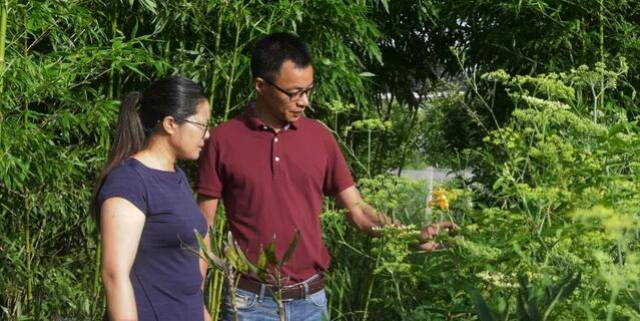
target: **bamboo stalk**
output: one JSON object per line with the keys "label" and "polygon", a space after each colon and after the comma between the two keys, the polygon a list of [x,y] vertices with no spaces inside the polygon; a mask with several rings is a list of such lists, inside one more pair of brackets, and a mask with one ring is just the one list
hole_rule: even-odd
{"label": "bamboo stalk", "polygon": [[26,305],[29,311],[29,315],[34,316],[33,291],[33,284],[32,257],[31,235],[30,231],[30,227],[31,203],[29,199],[29,195],[27,192],[24,199],[25,213],[25,224],[24,228],[25,238],[25,253],[27,277],[27,290]]}
{"label": "bamboo stalk", "polygon": [[[210,87],[210,96],[209,100],[210,106],[214,107],[215,91],[219,78],[219,74],[217,70],[217,65],[214,58],[212,65],[212,71]],[[215,40],[214,55],[218,54],[219,52],[221,38],[222,26],[222,17],[224,16],[224,12],[221,10],[218,15],[218,19]]]}
{"label": "bamboo stalk", "polygon": [[227,81],[227,91],[226,96],[225,111],[223,120],[227,121],[229,113],[231,101],[231,97],[235,75],[236,69],[238,63],[237,58],[240,52],[239,49],[239,39],[241,31],[241,27],[239,23],[236,24],[236,29],[234,47],[231,73]]}
{"label": "bamboo stalk", "polygon": [[371,151],[372,135],[372,131],[370,128],[367,133],[367,174],[370,178],[372,176],[371,173]]}
{"label": "bamboo stalk", "polygon": [[[114,92],[116,84],[115,78],[116,76],[113,69],[113,64],[111,64],[109,69],[108,98],[113,100],[114,96]],[[112,42],[116,38],[118,13],[115,3],[112,8],[113,12],[111,23],[111,38]]]}
{"label": "bamboo stalk", "polygon": [[[600,7],[599,12],[600,28],[599,33],[600,57],[601,63],[605,66],[604,40],[604,4],[603,0],[599,0]],[[604,78],[604,70],[602,70],[600,76],[600,84],[599,103],[601,110],[604,106],[604,93],[605,89]],[[594,109],[594,122],[597,122],[597,113]]]}
{"label": "bamboo stalk", "polygon": [[[101,287],[101,245],[100,236],[95,237],[97,246],[94,258],[94,270],[92,292],[92,298],[94,303],[97,303],[99,300],[101,292],[100,293]],[[96,311],[102,306],[98,304],[94,304],[92,308],[91,316],[97,316]]]}
{"label": "bamboo stalk", "polygon": [[8,7],[8,3],[7,5],[8,0],[3,0],[0,6],[0,97],[2,96],[3,90],[4,71],[5,61],[5,55],[6,33],[7,25]]}
{"label": "bamboo stalk", "polygon": [[[213,295],[209,297],[209,311],[213,311],[214,306],[216,311],[212,314],[212,320],[218,320],[220,313],[221,308],[223,287],[224,281],[223,283],[224,274],[218,270],[215,270],[214,275],[214,280],[212,288],[210,293],[213,293]],[[215,246],[218,248],[222,248],[223,243],[224,227],[225,222],[221,218],[218,223],[218,230],[216,242],[213,246]]]}

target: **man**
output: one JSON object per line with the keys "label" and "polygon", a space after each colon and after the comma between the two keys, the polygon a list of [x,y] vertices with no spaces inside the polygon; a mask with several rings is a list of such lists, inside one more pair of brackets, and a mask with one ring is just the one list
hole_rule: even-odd
{"label": "man", "polygon": [[[277,253],[280,259],[296,233],[300,230],[300,238],[294,254],[283,269],[284,283],[285,310],[290,320],[320,320],[326,313],[323,273],[329,266],[329,255],[322,241],[320,223],[323,195],[333,196],[339,205],[347,208],[349,219],[361,230],[375,236],[372,228],[389,224],[390,220],[365,203],[355,186],[343,156],[332,134],[322,124],[303,115],[314,88],[314,72],[310,55],[304,43],[292,34],[278,33],[267,36],[256,43],[251,60],[256,101],[248,106],[240,117],[227,121],[214,129],[201,155],[197,185],[200,207],[209,223],[213,224],[219,198],[223,199],[231,232],[241,248],[252,262],[257,261],[260,250],[275,238]],[[240,319],[278,320],[276,306],[268,289],[272,284],[263,284],[248,276],[243,276],[239,283],[235,302]],[[439,227],[450,227],[445,225],[432,226],[428,234],[436,233]],[[225,318],[232,319],[231,312],[226,304]],[[432,249],[435,243],[422,244],[425,249]]]}

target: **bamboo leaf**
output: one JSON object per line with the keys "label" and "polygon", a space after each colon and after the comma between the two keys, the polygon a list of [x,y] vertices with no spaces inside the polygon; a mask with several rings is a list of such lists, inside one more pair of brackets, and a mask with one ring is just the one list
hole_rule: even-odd
{"label": "bamboo leaf", "polygon": [[157,14],[157,5],[155,1],[151,0],[139,0],[142,6],[146,8],[146,9],[150,11],[155,15]]}
{"label": "bamboo leaf", "polygon": [[243,267],[242,273],[243,272],[249,271],[253,273],[257,273],[258,271],[257,267],[253,264],[251,262],[246,256],[242,250],[237,243],[234,240],[233,247],[238,256],[238,259],[241,263]]}
{"label": "bamboo leaf", "polygon": [[284,266],[290,259],[293,255],[295,250],[297,247],[299,241],[300,235],[300,231],[296,229],[293,239],[289,245],[280,263],[280,267]]}
{"label": "bamboo leaf", "polygon": [[267,247],[265,251],[268,263],[271,265],[276,266],[278,265],[278,261],[276,255],[275,235],[273,239],[271,242]]}
{"label": "bamboo leaf", "polygon": [[198,231],[194,229],[195,235],[198,243],[206,261],[207,261],[208,265],[217,268],[222,271],[225,271],[227,267],[226,265],[226,261],[208,250],[206,244],[202,235]]}
{"label": "bamboo leaf", "polygon": [[261,246],[257,264],[257,268],[262,271],[266,270],[267,260],[266,254],[263,248]]}

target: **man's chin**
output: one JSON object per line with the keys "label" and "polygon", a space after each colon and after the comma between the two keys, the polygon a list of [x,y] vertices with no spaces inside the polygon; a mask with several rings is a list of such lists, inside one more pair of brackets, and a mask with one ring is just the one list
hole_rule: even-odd
{"label": "man's chin", "polygon": [[297,114],[299,115],[290,115],[287,120],[290,124],[291,123],[298,121],[302,116],[302,114]]}

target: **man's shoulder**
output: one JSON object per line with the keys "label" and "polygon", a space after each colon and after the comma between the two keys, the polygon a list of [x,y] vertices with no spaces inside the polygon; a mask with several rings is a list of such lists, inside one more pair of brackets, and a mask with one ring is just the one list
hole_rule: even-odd
{"label": "man's shoulder", "polygon": [[319,120],[305,117],[298,120],[302,122],[302,126],[306,129],[310,130],[315,134],[320,134],[325,136],[330,135],[332,135],[332,131],[326,124]]}
{"label": "man's shoulder", "polygon": [[236,134],[238,131],[246,129],[246,125],[243,120],[238,117],[224,121],[218,124],[212,129],[212,134],[217,135],[221,135],[223,136],[231,134]]}

